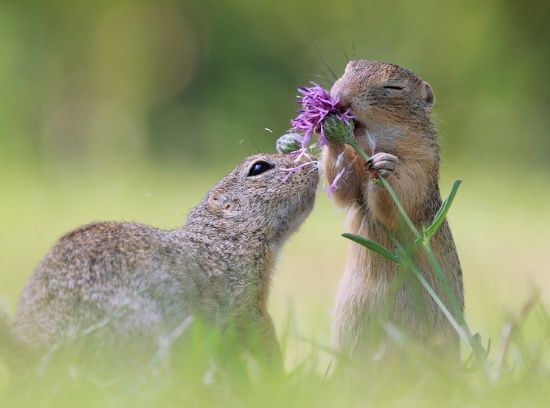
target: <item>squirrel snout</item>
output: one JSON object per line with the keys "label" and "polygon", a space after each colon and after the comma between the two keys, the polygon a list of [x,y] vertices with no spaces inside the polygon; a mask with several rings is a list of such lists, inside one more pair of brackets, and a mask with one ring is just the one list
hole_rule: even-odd
{"label": "squirrel snout", "polygon": [[319,160],[315,157],[311,155],[307,154],[308,155],[302,155],[299,159],[299,160],[301,164],[310,163],[317,163],[318,161]]}
{"label": "squirrel snout", "polygon": [[331,89],[330,94],[332,98],[338,100],[338,106],[342,109],[346,109],[351,108],[352,100],[353,99],[351,93],[345,89],[342,85],[341,80],[337,80]]}

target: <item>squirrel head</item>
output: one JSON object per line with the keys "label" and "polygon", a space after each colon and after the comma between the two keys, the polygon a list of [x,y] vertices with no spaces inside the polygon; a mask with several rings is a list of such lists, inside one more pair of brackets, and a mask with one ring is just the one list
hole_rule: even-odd
{"label": "squirrel head", "polygon": [[[409,130],[424,133],[432,129],[431,114],[431,109],[435,99],[431,86],[414,73],[397,65],[377,61],[355,60],[349,62],[342,77],[335,82],[331,90],[331,96],[339,99],[339,104],[344,108],[350,108],[356,122],[357,137],[366,130],[377,139],[386,139],[385,142],[404,134]],[[384,140],[376,140],[374,142],[384,142]]]}
{"label": "squirrel head", "polygon": [[216,230],[221,231],[220,240],[229,237],[235,241],[245,240],[247,243],[256,242],[262,245],[277,246],[283,242],[285,238],[297,229],[313,209],[316,189],[319,177],[316,162],[298,161],[290,155],[276,154],[259,154],[246,159],[209,191],[203,202],[190,214],[189,221],[199,218]]}

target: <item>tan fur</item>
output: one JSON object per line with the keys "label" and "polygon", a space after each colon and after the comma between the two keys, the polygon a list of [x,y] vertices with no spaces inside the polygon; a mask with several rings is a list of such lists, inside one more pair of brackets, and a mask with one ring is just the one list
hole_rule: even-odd
{"label": "tan fur", "polygon": [[[231,326],[245,338],[245,331],[263,341],[263,347],[272,357],[280,353],[273,325],[267,310],[267,302],[272,271],[278,252],[289,235],[297,229],[313,208],[318,175],[316,168],[304,167],[288,177],[288,169],[297,165],[292,157],[283,155],[258,155],[246,159],[233,171],[220,181],[190,213],[183,228],[169,231],[135,223],[101,222],[81,227],[63,236],[38,265],[23,292],[14,321],[14,332],[23,343],[35,349],[48,348],[116,314],[123,308],[122,315],[111,320],[101,332],[101,338],[125,344],[143,341],[154,346],[162,336],[168,335],[190,315],[224,327]],[[270,163],[274,167],[258,175],[249,176],[250,168],[260,161]]]}
{"label": "tan fur", "polygon": [[[387,178],[399,197],[406,211],[418,228],[429,225],[441,204],[438,182],[439,174],[439,149],[436,130],[431,119],[433,93],[429,85],[415,74],[398,66],[375,61],[357,60],[349,63],[342,77],[336,81],[331,91],[332,96],[340,98],[340,105],[350,108],[356,119],[355,137],[369,155],[384,152],[398,157],[396,168]],[[386,322],[394,323],[406,334],[431,346],[440,346],[456,355],[458,348],[458,340],[451,326],[432,300],[407,271],[397,270],[396,264],[356,244],[351,244],[350,253],[337,296],[333,324],[335,342],[338,349],[353,356],[372,355],[386,348],[388,343],[383,334],[377,337],[374,333]],[[388,192],[374,182],[365,162],[352,148],[332,143],[323,152],[324,173],[329,184],[344,167],[345,172],[334,195],[335,201],[349,209],[349,231],[379,242],[389,248],[394,247],[384,232],[384,227],[403,240],[411,240],[410,236],[400,225],[400,216]],[[432,241],[433,249],[462,307],[463,293],[461,269],[450,229],[445,221]],[[446,299],[425,256],[421,255],[418,260],[421,270],[439,295]],[[385,89],[384,85],[401,86],[402,90]],[[345,161],[339,156],[345,153]]]}

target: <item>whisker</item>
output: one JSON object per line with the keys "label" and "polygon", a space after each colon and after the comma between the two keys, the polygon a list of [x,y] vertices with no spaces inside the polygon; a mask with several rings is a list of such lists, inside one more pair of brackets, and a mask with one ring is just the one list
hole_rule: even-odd
{"label": "whisker", "polygon": [[314,44],[313,48],[321,62],[329,72],[332,76],[335,81],[338,77],[330,67],[324,58],[321,54],[317,47]]}
{"label": "whisker", "polygon": [[253,144],[253,145],[257,151],[256,153],[259,154],[265,154],[264,150],[263,152],[262,150],[255,141],[256,140],[250,139],[249,138],[249,142]]}
{"label": "whisker", "polygon": [[328,77],[324,74],[323,73],[319,74],[314,74],[312,75],[321,81],[318,81],[322,83],[322,84],[327,86],[332,85],[333,82],[331,78],[326,78]]}
{"label": "whisker", "polygon": [[346,63],[349,63],[350,62],[350,58],[349,57],[345,52],[346,51],[341,50],[341,52],[343,55],[346,61]]}

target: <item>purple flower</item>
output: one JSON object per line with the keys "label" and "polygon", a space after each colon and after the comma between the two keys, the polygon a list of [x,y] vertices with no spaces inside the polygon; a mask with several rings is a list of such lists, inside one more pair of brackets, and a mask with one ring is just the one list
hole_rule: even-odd
{"label": "purple flower", "polygon": [[323,121],[330,115],[334,115],[340,120],[349,125],[353,117],[349,109],[343,109],[338,106],[339,101],[338,98],[332,98],[328,92],[318,84],[312,82],[313,86],[299,88],[298,102],[302,107],[299,111],[297,117],[291,121],[292,130],[303,135],[301,141],[302,149],[305,150],[311,142],[313,136],[316,132],[319,136],[317,143],[319,147],[326,145],[329,142],[326,136]]}

